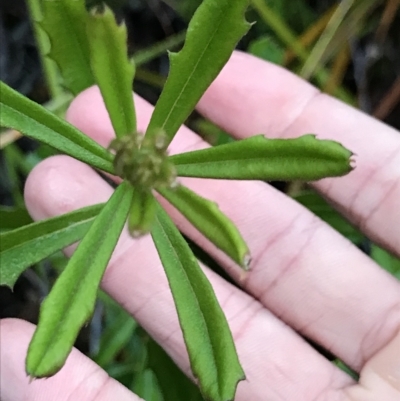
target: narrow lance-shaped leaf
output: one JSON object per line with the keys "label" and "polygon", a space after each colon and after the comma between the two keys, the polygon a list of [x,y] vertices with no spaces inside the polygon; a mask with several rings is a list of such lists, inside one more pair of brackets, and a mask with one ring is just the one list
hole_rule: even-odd
{"label": "narrow lance-shaped leaf", "polygon": [[104,205],[100,204],[91,206],[43,221],[33,223],[15,230],[0,234],[0,285],[8,285],[11,289],[22,272],[34,264],[53,254],[55,252],[68,246],[81,239],[85,235],[94,219]]}
{"label": "narrow lance-shaped leaf", "polygon": [[147,135],[154,135],[157,129],[162,129],[166,132],[169,143],[180,127],[188,117],[203,94],[225,65],[239,40],[250,29],[250,24],[245,21],[244,15],[248,4],[248,0],[204,0],[197,10],[189,25],[185,45],[179,53],[170,53],[170,72],[162,94],[158,101],[147,130]]}
{"label": "narrow lance-shaped leaf", "polygon": [[132,237],[137,238],[144,235],[149,233],[154,222],[155,217],[157,210],[157,203],[155,198],[151,191],[143,191],[135,189],[134,195],[132,201],[128,218],[128,228],[130,233]]}
{"label": "narrow lance-shaped leaf", "polygon": [[187,349],[193,373],[198,379],[200,388],[205,398],[214,401],[224,401],[233,400],[238,382],[244,379],[244,374],[239,362],[232,336],[225,316],[214,293],[211,285],[199,265],[188,245],[165,211],[160,206],[152,232],[152,236],[167,276],[174,300]]}
{"label": "narrow lance-shaped leaf", "polygon": [[239,231],[229,218],[220,210],[217,204],[198,195],[186,187],[182,185],[173,189],[161,188],[157,191],[174,206],[203,234],[220,249],[233,259],[237,263],[247,270],[250,259],[249,250]]}
{"label": "narrow lance-shaped leaf", "polygon": [[[17,206],[17,207],[0,206],[0,229],[1,231],[5,230],[9,230],[16,229],[28,224],[32,223],[32,219],[29,214],[26,208]],[[1,248],[1,242],[0,244],[0,250]]]}
{"label": "narrow lance-shaped leaf", "polygon": [[351,161],[352,153],[337,142],[329,140],[320,140],[310,134],[294,139],[267,139],[262,134],[243,140],[211,148],[174,155],[169,158],[175,165],[179,176],[221,179],[250,180],[262,180],[266,181],[279,180],[285,181],[292,180],[312,181],[332,176],[343,176],[352,170]]}
{"label": "narrow lance-shaped leaf", "polygon": [[127,30],[124,24],[118,25],[115,19],[113,12],[106,6],[102,6],[93,10],[90,15],[87,25],[87,35],[89,43],[91,67],[98,85],[100,89],[113,126],[117,137],[135,133],[136,131],[136,119],[133,100],[132,87],[135,70],[133,63],[128,59],[127,48]]}
{"label": "narrow lance-shaped leaf", "polygon": [[25,135],[51,146],[59,151],[69,155],[90,165],[113,174],[113,164],[112,166],[113,155],[93,140],[65,121],[47,110],[38,104],[28,99],[12,89],[4,83],[0,81],[0,126],[10,128],[19,131]]}
{"label": "narrow lance-shaped leaf", "polygon": [[59,68],[62,76],[64,86],[76,95],[82,91],[95,83],[90,65],[89,54],[89,48],[86,35],[86,27],[89,17],[85,5],[85,0],[64,0],[50,1],[46,0],[42,1],[43,13],[43,20],[39,22],[40,25],[47,34],[49,38],[51,46],[48,56],[55,61]]}
{"label": "narrow lance-shaped leaf", "polygon": [[103,333],[102,332],[99,351],[93,358],[98,365],[102,367],[106,367],[116,359],[123,349],[131,339],[137,326],[136,322],[126,311],[121,308],[118,313],[113,322],[107,324]]}
{"label": "narrow lance-shaped leaf", "polygon": [[146,343],[148,367],[156,374],[158,384],[164,398],[164,400],[183,401],[205,401],[198,388],[182,371],[160,345],[151,339]]}
{"label": "narrow lance-shaped leaf", "polygon": [[42,304],[40,312],[39,323],[29,347],[26,363],[26,373],[33,377],[46,377],[55,374],[63,365],[72,348],[79,331],[92,314],[94,308],[98,287],[107,265],[110,259],[126,220],[132,196],[132,188],[123,183],[116,190],[101,212],[94,221],[86,235],[80,243],[64,271],[56,282],[51,292]]}

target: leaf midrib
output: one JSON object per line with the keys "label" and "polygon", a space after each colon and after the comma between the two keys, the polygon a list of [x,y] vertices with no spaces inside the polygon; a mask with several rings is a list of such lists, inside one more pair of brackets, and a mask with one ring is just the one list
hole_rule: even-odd
{"label": "leaf midrib", "polygon": [[[81,290],[83,284],[83,280],[81,278],[85,276],[85,274],[90,274],[93,267],[88,270],[82,268],[75,276],[75,280],[78,284],[75,288],[71,293],[69,305],[73,305],[76,294]],[[60,326],[64,326],[64,320],[71,308],[67,307],[62,313],[60,318],[55,326],[55,330],[53,330],[49,340],[50,343],[52,343],[57,334],[60,330]],[[87,258],[89,261],[88,265],[93,265],[93,260],[96,258],[92,255],[96,255],[104,242],[107,236],[107,232],[108,231],[104,230],[100,238],[97,242],[98,246],[97,249],[93,249],[88,255]],[[50,346],[43,355],[39,362],[37,364],[36,369],[38,369],[45,358],[47,354],[49,349],[51,350]],[[115,216],[115,212],[111,216],[109,217]],[[86,311],[86,318],[88,315]]]}
{"label": "leaf midrib", "polygon": [[[287,159],[287,157],[277,156],[267,156],[263,157],[253,157],[255,158],[250,157],[245,159],[244,158],[238,159],[230,159],[210,161],[196,161],[192,163],[184,163],[180,164],[178,161],[175,165],[178,167],[185,167],[198,165],[215,164],[221,164],[237,162],[240,163],[249,161],[260,162],[265,162],[266,160],[277,159]],[[331,159],[327,160],[322,156],[320,157],[313,157],[314,161],[315,159],[327,162],[335,162],[339,159]],[[300,155],[293,158],[304,160],[305,159],[310,159],[310,157]]]}
{"label": "leaf midrib", "polygon": [[[171,106],[169,112],[166,117],[161,129],[164,129],[168,122],[178,102],[180,101],[181,97],[196,71],[203,58],[204,55],[207,51],[211,42],[213,41],[216,34],[220,28],[222,23],[225,19],[223,17],[217,26],[210,37],[210,38],[197,61],[190,75],[184,84],[180,92]],[[223,14],[221,10],[219,14]]]}
{"label": "leaf midrib", "polygon": [[[118,89],[118,93],[124,93],[125,89],[125,84],[124,79],[119,79],[119,74],[117,73],[121,70],[118,68],[111,68],[112,80],[114,81],[115,85]],[[117,103],[119,111],[123,116],[123,124],[125,133],[123,132],[118,134],[122,136],[127,135],[131,133],[128,127],[128,119],[130,122],[130,118],[126,115],[124,106],[119,102],[120,97],[118,95],[118,103]],[[111,34],[109,37],[107,34],[106,39],[112,50],[114,48],[114,44],[111,38]],[[120,34],[119,30],[116,35]],[[129,63],[128,57],[126,62]],[[118,25],[118,30],[121,28]]]}
{"label": "leaf midrib", "polygon": [[201,307],[197,297],[196,293],[193,288],[193,286],[186,271],[183,266],[183,264],[169,238],[168,235],[164,229],[163,225],[160,221],[157,214],[156,219],[161,229],[164,236],[168,242],[170,248],[178,261],[185,276],[196,301],[198,308],[201,313],[201,317],[204,323],[204,326],[210,340],[210,344],[213,355],[213,364],[218,374],[217,376],[219,392],[221,392],[222,387],[220,381],[221,376],[220,371],[216,362],[217,358],[216,357],[215,348],[212,340],[211,339],[210,332],[208,326],[204,317],[204,313]]}
{"label": "leaf midrib", "polygon": [[[105,162],[111,166],[112,166],[112,162],[99,154],[94,153],[93,150],[89,150],[77,143],[72,139],[68,136],[65,136],[61,134],[56,130],[26,114],[14,107],[8,105],[0,101],[0,105],[11,110],[19,116],[21,116],[25,119],[29,119],[30,124],[34,124],[40,127],[43,127],[48,130],[52,131],[52,132],[60,142],[62,141],[66,141],[68,146],[78,148],[92,158],[94,158],[104,163]],[[44,137],[41,141],[54,149],[59,150],[55,145],[51,143]],[[28,133],[27,130],[23,130],[24,132],[20,131],[26,136],[36,139],[35,136]],[[108,168],[106,171],[112,173],[112,169]],[[61,152],[65,153],[64,151]]]}
{"label": "leaf midrib", "polygon": [[[63,7],[64,12],[67,16],[65,25],[69,25],[67,30],[71,32],[72,31],[76,42],[78,43],[78,47],[80,55],[81,56],[77,59],[80,60],[80,64],[85,66],[84,67],[86,68],[82,68],[82,71],[87,71],[87,70],[91,71],[90,63],[86,58],[84,49],[79,37],[79,34],[73,29],[74,25],[71,21],[71,17],[69,12],[67,11],[69,7],[65,7],[65,4],[62,0],[61,5],[62,9]],[[52,49],[50,49],[50,51],[49,56],[60,66],[55,59],[51,55]],[[70,88],[71,92],[75,92],[75,91]],[[46,31],[47,35],[50,37],[49,33]],[[53,46],[53,41],[51,41],[51,42]],[[81,61],[84,60],[83,62]]]}
{"label": "leaf midrib", "polygon": [[32,243],[38,240],[39,239],[44,240],[51,236],[59,234],[63,232],[67,232],[68,230],[72,230],[80,227],[81,225],[86,224],[92,220],[94,220],[96,216],[92,216],[94,217],[87,218],[71,225],[56,230],[51,232],[44,235],[37,236],[29,240],[8,248],[3,251],[3,252],[7,252],[11,250],[17,249],[21,247],[27,246]]}

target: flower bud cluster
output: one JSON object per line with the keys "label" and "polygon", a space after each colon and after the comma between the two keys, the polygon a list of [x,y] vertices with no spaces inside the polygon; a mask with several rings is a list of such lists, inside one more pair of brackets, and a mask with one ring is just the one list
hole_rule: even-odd
{"label": "flower bud cluster", "polygon": [[173,187],[176,182],[176,173],[174,165],[168,160],[167,145],[165,133],[161,131],[148,138],[136,133],[119,138],[114,139],[109,146],[110,149],[115,151],[114,168],[117,175],[131,183],[137,189],[143,191],[150,191],[154,188],[160,187]]}

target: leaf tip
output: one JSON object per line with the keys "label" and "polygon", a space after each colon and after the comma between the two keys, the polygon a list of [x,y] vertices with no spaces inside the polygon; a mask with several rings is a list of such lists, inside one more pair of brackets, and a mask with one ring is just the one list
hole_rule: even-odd
{"label": "leaf tip", "polygon": [[14,290],[15,280],[11,281],[1,281],[0,283],[0,287],[2,286],[6,287],[12,291],[10,292],[14,292]]}
{"label": "leaf tip", "polygon": [[349,158],[349,166],[350,172],[354,170],[357,166],[356,159],[357,155],[355,153],[351,152],[351,154]]}
{"label": "leaf tip", "polygon": [[242,263],[241,265],[245,271],[249,271],[250,270],[250,266],[252,259],[250,254],[248,253],[246,253],[242,261]]}
{"label": "leaf tip", "polygon": [[106,7],[107,8],[103,3],[101,3],[92,7],[89,11],[90,15],[93,17],[99,17],[103,15],[106,11]]}

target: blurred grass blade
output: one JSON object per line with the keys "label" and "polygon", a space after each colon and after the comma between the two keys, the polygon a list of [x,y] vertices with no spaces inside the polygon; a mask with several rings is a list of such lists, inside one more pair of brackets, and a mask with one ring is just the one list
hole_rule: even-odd
{"label": "blurred grass blade", "polygon": [[15,230],[0,234],[0,285],[8,285],[11,289],[22,272],[31,266],[56,252],[57,251],[66,247],[81,239],[87,232],[95,217],[100,211],[103,206],[103,204],[91,206],[43,221],[33,223]]}
{"label": "blurred grass blade", "polygon": [[116,359],[118,355],[124,348],[132,337],[137,325],[135,321],[124,309],[120,309],[117,316],[112,324],[108,325],[101,336],[100,347],[99,351],[93,359],[99,366],[105,368]]}
{"label": "blurred grass blade", "polygon": [[80,329],[89,319],[93,311],[95,303],[98,287],[125,223],[131,201],[132,193],[131,187],[123,183],[115,191],[93,223],[70,260],[66,268],[56,282],[52,290],[41,306],[38,326],[30,343],[26,363],[26,373],[32,377],[45,377],[53,375],[62,367],[72,348]]}
{"label": "blurred grass blade", "polygon": [[[320,39],[315,46],[312,52],[318,61],[317,66],[314,65],[315,70],[319,70],[322,65],[326,63],[345,46],[349,45],[349,39],[353,38],[358,35],[365,25],[363,22],[384,0],[356,0],[346,16],[336,30],[327,27],[326,31],[328,35],[322,35]],[[311,64],[312,58],[308,66],[313,67]],[[303,72],[306,74],[309,72],[305,71]]]}
{"label": "blurred grass blade", "polygon": [[[18,131],[10,129],[4,131],[0,133],[0,150],[4,149],[4,148],[13,143],[22,137],[22,134]],[[1,113],[1,108],[0,111]]]}
{"label": "blurred grass blade", "polygon": [[322,64],[321,61],[324,54],[326,48],[331,41],[348,13],[356,0],[342,0],[333,14],[325,29],[322,33],[320,37],[312,50],[307,60],[304,65],[300,74],[304,79],[308,80],[314,73]]}
{"label": "blurred grass blade", "polygon": [[220,210],[217,204],[196,194],[188,188],[181,185],[177,188],[173,189],[164,188],[158,189],[158,192],[183,214],[200,232],[243,268],[247,270],[250,257],[248,248],[239,231],[229,218]]}
{"label": "blurred grass blade", "polygon": [[267,25],[276,35],[283,43],[287,45],[289,49],[293,51],[301,60],[306,60],[308,56],[308,53],[304,46],[301,44],[295,34],[278,13],[275,12],[270,5],[269,6],[265,0],[250,0],[251,5],[257,12]]}
{"label": "blurred grass blade", "polygon": [[179,47],[184,41],[186,36],[186,31],[182,31],[174,35],[169,36],[168,38],[142,50],[135,53],[131,60],[132,63],[137,67],[141,66],[167,53],[167,51],[173,48]]}
{"label": "blurred grass blade", "polygon": [[260,134],[243,140],[211,148],[174,155],[169,158],[175,165],[179,176],[222,179],[249,180],[262,180],[267,181],[280,180],[284,181],[295,180],[311,181],[321,179],[330,176],[343,176],[352,170],[351,159],[352,153],[337,142],[328,140],[318,140],[314,135],[308,134],[295,139],[269,139]]}
{"label": "blurred grass blade", "polygon": [[10,128],[19,131],[25,135],[51,146],[56,149],[88,164],[94,167],[113,174],[112,154],[102,147],[96,142],[65,121],[55,115],[38,104],[28,99],[12,89],[3,82],[0,82],[0,126]]}
{"label": "blurred grass blade", "polygon": [[390,29],[398,14],[398,11],[400,7],[400,0],[387,0],[382,13],[379,24],[376,30],[375,35],[375,39],[377,43],[383,44]]}
{"label": "blurred grass blade", "polygon": [[[19,228],[28,224],[32,223],[32,219],[29,214],[27,210],[24,206],[19,207],[19,206],[16,207],[0,206],[0,221],[1,223],[0,230],[11,230]],[[0,249],[2,249],[2,245],[0,241]]]}
{"label": "blurred grass blade", "polygon": [[128,58],[127,49],[127,30],[124,24],[118,25],[115,19],[113,12],[106,6],[101,6],[92,11],[87,23],[87,35],[89,43],[91,67],[97,83],[100,89],[114,129],[116,136],[119,137],[136,132],[136,119],[133,98],[132,88],[135,71],[135,67]]}
{"label": "blurred grass blade", "polygon": [[88,20],[88,15],[85,5],[85,0],[64,0],[50,1],[46,0],[42,2],[43,14],[43,18],[39,23],[50,39],[51,48],[47,56],[56,62],[60,70],[63,80],[63,85],[75,95],[87,88],[95,83],[90,66],[89,51],[86,34],[86,27]]}
{"label": "blurred grass blade", "polygon": [[349,45],[345,44],[342,48],[338,53],[333,61],[331,70],[331,74],[323,89],[324,93],[333,94],[336,90],[336,89],[342,85],[343,81],[348,70],[349,63],[351,62],[351,54]]}
{"label": "blurred grass blade", "polygon": [[[279,14],[275,13],[273,9],[269,6],[265,0],[251,0],[252,7],[256,10],[260,17],[266,24],[276,35],[299,59],[301,62],[305,63],[309,56],[309,52],[298,39],[294,32],[286,23]],[[338,88],[334,95],[349,104],[355,104],[354,96],[343,88]],[[315,78],[319,86],[323,87],[329,78],[328,70],[321,68],[315,72]]]}
{"label": "blurred grass blade", "polygon": [[[196,385],[182,372],[167,353],[154,340],[150,339],[147,344],[148,361],[148,365],[155,374],[164,399],[164,400],[183,401],[204,401],[204,400]],[[175,385],[171,385],[172,382]]]}
{"label": "blurred grass blade", "polygon": [[166,212],[159,206],[156,222],[153,228],[152,236],[167,276],[177,310],[194,376],[198,378],[200,388],[205,398],[215,401],[226,401],[233,400],[238,382],[244,379],[244,374],[239,362],[232,336],[224,314],[217,300],[211,285],[199,265],[188,245]]}
{"label": "blurred grass blade", "polygon": [[398,279],[400,280],[400,259],[395,256],[384,249],[372,243],[371,252],[371,258],[374,260],[383,268]]}
{"label": "blurred grass blade", "polygon": [[[298,41],[304,48],[308,48],[313,42],[315,42],[320,35],[326,27],[337,7],[337,4],[335,4],[331,7],[323,14],[312,24],[304,31],[298,39]],[[293,51],[289,48],[286,53],[283,65],[288,65],[296,56]]]}
{"label": "blurred grass blade", "polygon": [[140,397],[140,400],[153,401],[164,401],[163,397],[161,396],[156,377],[153,371],[149,369],[146,369],[139,372],[135,372],[132,383],[128,388],[138,397]]}
{"label": "blurred grass blade", "polygon": [[284,51],[280,45],[269,35],[263,35],[251,41],[248,47],[247,51],[251,54],[263,59],[279,65],[282,65],[284,61]]}
{"label": "blurred grass blade", "polygon": [[197,10],[188,27],[186,39],[183,49],[178,53],[170,53],[170,73],[160,98],[157,103],[147,130],[147,135],[154,135],[157,129],[164,129],[170,142],[179,128],[186,120],[205,91],[216,77],[227,61],[239,40],[248,31],[250,24],[245,21],[244,14],[248,4],[248,0],[204,0]]}

